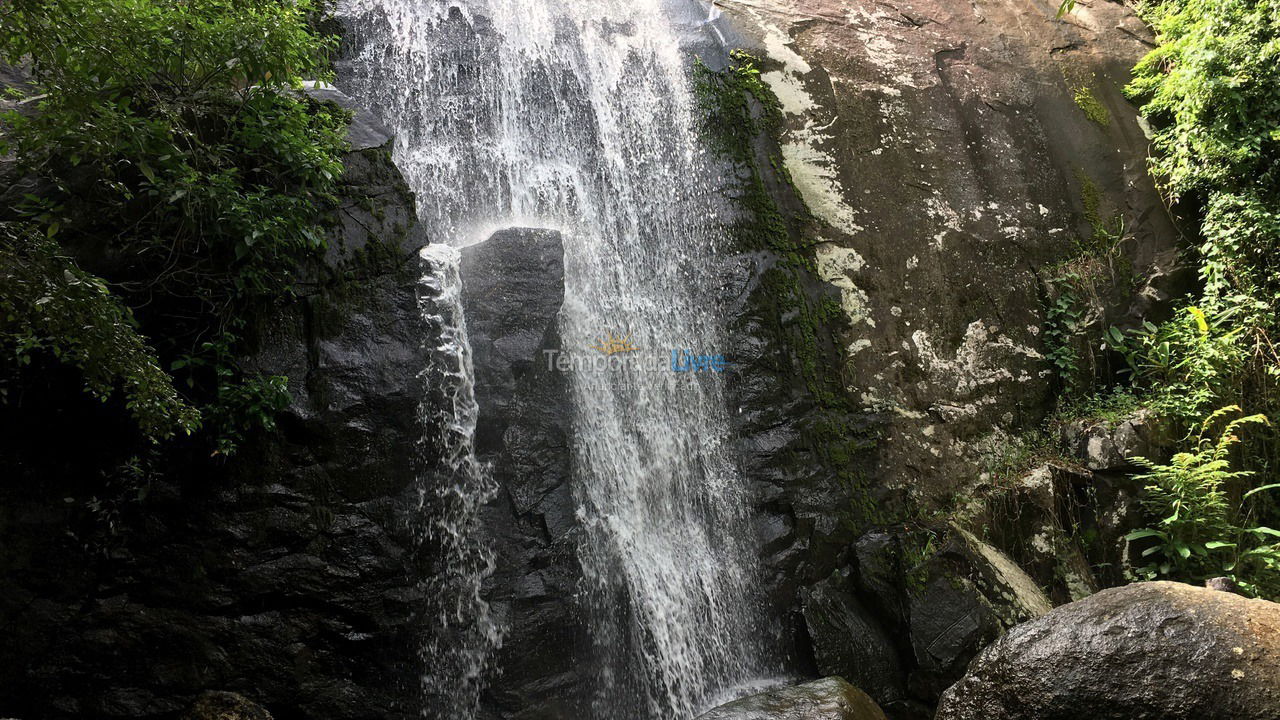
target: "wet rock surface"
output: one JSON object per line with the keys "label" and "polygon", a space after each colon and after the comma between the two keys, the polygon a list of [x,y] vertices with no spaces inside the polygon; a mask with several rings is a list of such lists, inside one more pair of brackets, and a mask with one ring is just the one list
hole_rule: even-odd
{"label": "wet rock surface", "polygon": [[799,685],[772,690],[728,703],[700,715],[696,720],[885,720],[885,715],[866,694],[840,677],[828,677]]}
{"label": "wet rock surface", "polygon": [[564,298],[564,249],[558,232],[512,227],[462,250],[463,303],[472,348],[479,412],[476,435],[477,453],[489,466],[500,491],[484,511],[485,527],[493,543],[497,568],[484,586],[486,599],[493,604],[507,632],[494,664],[503,675],[485,691],[484,708],[499,717],[582,717],[589,693],[591,640],[576,596],[581,573],[576,556],[576,524],[571,484],[571,445],[573,405],[565,373],[555,367],[555,355],[562,350],[557,317]]}
{"label": "wet rock surface", "polygon": [[819,672],[825,675],[837,675],[847,679],[882,705],[904,699],[904,675],[895,645],[874,615],[856,598],[848,571],[838,572],[804,592],[803,614]]}
{"label": "wet rock surface", "polygon": [[923,585],[911,593],[909,601],[910,624],[909,632],[917,666],[910,678],[913,695],[929,702],[962,674],[967,663],[984,647],[1006,629],[1018,623],[1047,613],[1053,606],[1033,580],[1004,554],[962,530],[954,528],[949,540],[926,564]]}
{"label": "wet rock surface", "polygon": [[[0,487],[0,569],[7,586],[0,598],[0,623],[9,629],[9,640],[0,651],[0,712],[26,717],[167,718],[179,716],[199,694],[212,688],[241,694],[278,718],[417,717],[403,702],[416,693],[416,580],[419,560],[404,518],[418,497],[414,485],[420,463],[432,460],[419,451],[424,341],[432,331],[423,321],[414,288],[419,266],[415,251],[427,241],[416,224],[412,197],[390,159],[388,140],[347,156],[340,192],[343,202],[330,223],[328,257],[303,272],[295,301],[269,310],[249,328],[252,351],[242,362],[247,371],[288,375],[292,401],[278,418],[279,431],[243,448],[240,455],[223,463],[196,458],[149,480],[146,493],[104,485],[96,472],[75,466],[75,456],[35,442],[31,448],[3,446],[4,462],[14,479]],[[59,417],[24,417],[20,426],[39,437],[64,437],[77,412],[102,412],[73,398],[59,404]],[[87,458],[111,437],[89,438],[81,446]]]}
{"label": "wet rock surface", "polygon": [[273,720],[272,715],[260,706],[238,694],[227,692],[206,692],[200,696],[182,717],[182,720]]}
{"label": "wet rock surface", "polygon": [[1227,593],[1170,582],[1152,582],[1106,590],[1014,628],[975,659],[966,676],[943,694],[936,720],[1179,720],[1183,719],[1258,720],[1280,717],[1280,605]]}

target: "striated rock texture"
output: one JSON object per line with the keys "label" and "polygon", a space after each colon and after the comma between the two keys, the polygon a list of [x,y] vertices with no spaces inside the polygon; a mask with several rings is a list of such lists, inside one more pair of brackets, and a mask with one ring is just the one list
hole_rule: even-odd
{"label": "striated rock texture", "polygon": [[177,718],[204,690],[234,691],[278,718],[416,718],[416,634],[415,628],[417,556],[404,519],[417,500],[415,481],[421,464],[419,411],[426,328],[415,296],[416,250],[427,241],[416,225],[413,199],[389,157],[389,134],[364,116],[342,182],[343,203],[333,219],[328,258],[305,272],[296,301],[270,310],[251,327],[254,351],[242,361],[249,370],[287,375],[293,400],[279,418],[279,432],[247,447],[229,463],[181,457],[137,489],[105,486],[91,463],[110,437],[77,437],[79,419],[105,411],[91,403],[60,397],[50,411],[0,418],[5,431],[0,453],[7,479],[0,487],[0,622],[8,635],[0,653],[0,715],[36,718]]}
{"label": "striated rock texture", "polygon": [[966,676],[943,695],[936,720],[1200,720],[1261,720],[1280,717],[1280,604],[1169,582],[1152,582],[1106,590],[1014,628],[975,659]]}
{"label": "striated rock texture", "polygon": [[235,693],[210,691],[201,695],[183,716],[182,720],[273,720],[272,715],[260,706]]}
{"label": "striated rock texture", "polygon": [[843,679],[833,676],[795,686],[779,688],[728,703],[700,715],[696,720],[885,720],[885,715],[866,694]]}

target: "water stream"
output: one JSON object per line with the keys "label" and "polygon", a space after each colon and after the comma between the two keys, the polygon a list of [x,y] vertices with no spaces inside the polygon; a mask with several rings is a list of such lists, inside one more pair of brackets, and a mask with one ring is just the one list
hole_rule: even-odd
{"label": "water stream", "polygon": [[[434,241],[459,246],[481,241],[498,227],[549,226],[564,233],[566,298],[559,321],[568,351],[585,353],[604,336],[629,337],[638,352],[664,355],[677,348],[712,354],[723,352],[725,332],[715,311],[716,255],[725,237],[706,200],[716,194],[715,166],[704,153],[690,76],[691,58],[682,51],[672,12],[709,12],[688,0],[349,0],[341,13],[351,21],[353,51],[344,67],[343,88],[369,106],[397,131],[395,157],[417,194],[420,215]],[[745,484],[728,449],[730,426],[721,376],[653,370],[627,364],[613,371],[573,373],[575,500],[584,538],[579,551],[598,654],[596,720],[691,718],[729,689],[776,674],[762,622]],[[457,708],[473,708],[475,688],[460,681]],[[457,550],[466,558],[482,540],[471,532]],[[442,664],[445,673],[479,665],[471,661]],[[478,608],[484,602],[476,596],[456,606]]]}

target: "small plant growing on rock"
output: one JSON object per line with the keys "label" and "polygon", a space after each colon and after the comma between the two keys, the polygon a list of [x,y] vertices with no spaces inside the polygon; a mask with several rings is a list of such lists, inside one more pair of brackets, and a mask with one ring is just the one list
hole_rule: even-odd
{"label": "small plant growing on rock", "polygon": [[1140,554],[1152,562],[1137,571],[1144,580],[1165,577],[1197,581],[1225,573],[1254,594],[1272,594],[1277,587],[1280,558],[1280,531],[1267,527],[1247,527],[1250,516],[1248,504],[1253,497],[1278,485],[1267,485],[1245,492],[1238,502],[1233,502],[1233,486],[1253,473],[1232,469],[1231,451],[1240,441],[1239,430],[1248,425],[1269,425],[1265,416],[1257,414],[1229,420],[1215,440],[1209,433],[1218,422],[1240,409],[1230,405],[1211,414],[1202,425],[1192,450],[1176,454],[1166,466],[1141,457],[1132,460],[1147,471],[1136,478],[1147,482],[1144,508],[1157,521],[1154,526],[1129,533],[1127,541],[1155,541]]}

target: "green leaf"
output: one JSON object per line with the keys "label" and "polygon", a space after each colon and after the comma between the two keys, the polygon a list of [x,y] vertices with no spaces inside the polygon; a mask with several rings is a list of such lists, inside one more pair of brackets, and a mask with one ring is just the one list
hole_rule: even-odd
{"label": "green leaf", "polygon": [[1280,483],[1272,483],[1255,488],[1247,492],[1243,496],[1243,498],[1247,498],[1257,493],[1268,490],[1280,488]]}

